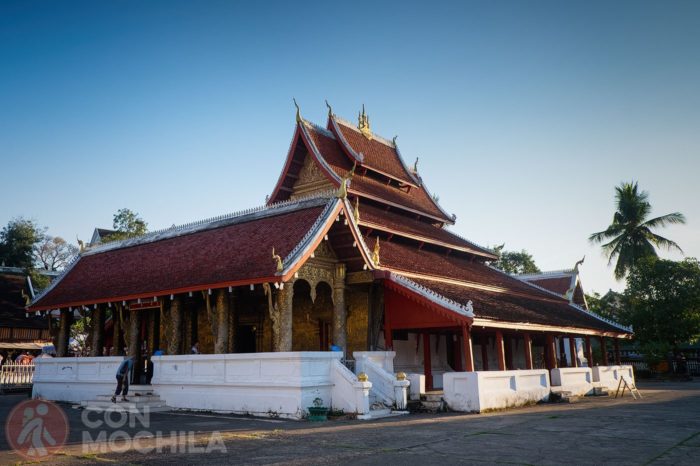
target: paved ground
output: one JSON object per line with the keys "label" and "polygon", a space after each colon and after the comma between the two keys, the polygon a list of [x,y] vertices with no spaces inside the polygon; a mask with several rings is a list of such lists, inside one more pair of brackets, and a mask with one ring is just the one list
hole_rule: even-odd
{"label": "paved ground", "polygon": [[[482,415],[445,414],[437,415],[411,415],[371,422],[353,421],[330,421],[322,424],[218,415],[174,413],[151,414],[147,429],[137,421],[133,427],[119,425],[119,415],[111,419],[114,428],[86,428],[81,417],[83,411],[64,405],[72,427],[69,442],[59,454],[45,464],[212,464],[233,463],[256,464],[336,464],[340,463],[393,465],[398,464],[627,464],[700,464],[700,382],[674,383],[654,382],[639,385],[645,399],[587,398],[577,404],[551,404]],[[26,397],[7,395],[0,397],[0,418],[3,426],[11,408]],[[21,463],[21,458],[9,448],[3,434],[0,440],[0,464]],[[139,440],[132,445],[144,451],[108,452],[111,438],[113,447],[124,446],[124,438],[136,436]],[[97,439],[103,429],[104,441],[85,448],[81,441],[84,435]],[[174,442],[171,431],[183,432],[179,448]],[[93,414],[87,420],[93,423],[105,422],[104,417]]]}

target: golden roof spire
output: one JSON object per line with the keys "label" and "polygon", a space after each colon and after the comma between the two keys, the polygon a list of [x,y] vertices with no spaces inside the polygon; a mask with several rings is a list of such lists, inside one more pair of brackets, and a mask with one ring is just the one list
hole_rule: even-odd
{"label": "golden roof spire", "polygon": [[302,120],[300,113],[300,108],[295,99],[296,98],[293,98],[293,102],[296,108],[296,119],[297,123],[300,123]]}
{"label": "golden roof spire", "polygon": [[380,263],[380,249],[379,238],[377,235],[376,240],[372,254],[372,261],[375,267],[379,267]]}
{"label": "golden roof spire", "polygon": [[363,135],[368,139],[372,139],[372,131],[371,133],[369,118],[365,111],[365,107],[363,103],[362,110],[358,115],[358,128]]}

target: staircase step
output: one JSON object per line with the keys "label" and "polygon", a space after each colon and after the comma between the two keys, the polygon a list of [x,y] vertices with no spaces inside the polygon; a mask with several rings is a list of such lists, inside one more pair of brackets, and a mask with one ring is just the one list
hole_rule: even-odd
{"label": "staircase step", "polygon": [[[137,414],[142,414],[147,410],[143,407],[138,408],[132,407],[127,407],[123,405],[113,404],[109,407],[87,406],[84,408],[86,411],[101,412],[123,412]],[[158,406],[148,407],[148,413],[167,412],[173,410],[169,407],[164,405]]]}
{"label": "staircase step", "polygon": [[[129,393],[126,397],[131,401],[146,402],[157,401],[161,401],[160,396],[158,395],[138,395]],[[99,401],[111,401],[112,395],[97,395],[96,400]],[[119,399],[119,395],[117,398]]]}
{"label": "staircase step", "polygon": [[80,403],[85,407],[98,408],[104,409],[108,408],[123,409],[142,409],[146,407],[151,408],[158,408],[166,406],[164,402],[160,401],[154,402],[140,402],[128,401],[124,402],[118,400],[116,404],[109,401],[104,401],[92,400]]}
{"label": "staircase step", "polygon": [[421,401],[421,406],[423,410],[431,412],[436,412],[443,411],[444,409],[444,403],[442,400],[436,401],[429,401],[425,400],[427,401]]}

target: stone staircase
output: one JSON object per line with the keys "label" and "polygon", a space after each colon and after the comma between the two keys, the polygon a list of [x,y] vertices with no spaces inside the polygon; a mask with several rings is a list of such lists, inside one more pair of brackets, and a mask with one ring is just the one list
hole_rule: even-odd
{"label": "stone staircase", "polygon": [[403,415],[410,413],[407,411],[398,411],[391,408],[378,401],[375,395],[370,394],[369,398],[370,406],[370,412],[366,415],[359,417],[359,419],[366,420],[372,420]]}
{"label": "stone staircase", "polygon": [[433,413],[445,411],[445,404],[443,398],[444,391],[440,390],[436,390],[427,392],[421,395],[420,407],[422,412],[429,412]]}
{"label": "stone staircase", "polygon": [[161,400],[159,395],[154,394],[150,386],[144,385],[135,385],[130,387],[127,397],[128,401],[121,401],[121,396],[117,396],[117,402],[113,403],[111,400],[112,395],[98,395],[97,399],[81,402],[82,407],[87,410],[100,412],[109,411],[115,411],[131,413],[142,413],[146,411],[150,413],[170,411],[171,409]]}

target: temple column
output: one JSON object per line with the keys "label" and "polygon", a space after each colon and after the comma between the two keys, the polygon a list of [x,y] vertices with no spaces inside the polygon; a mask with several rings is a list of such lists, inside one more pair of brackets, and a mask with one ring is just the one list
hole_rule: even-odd
{"label": "temple column", "polygon": [[104,320],[105,312],[104,305],[99,305],[92,311],[92,328],[91,345],[90,356],[94,357],[103,356],[104,336]]}
{"label": "temple column", "polygon": [[532,342],[530,334],[526,332],[523,336],[524,341],[524,345],[525,363],[526,369],[531,370],[533,369],[532,352]]}
{"label": "temple column", "polygon": [[168,350],[168,355],[176,355],[181,353],[182,339],[183,309],[182,300],[179,296],[175,296],[170,302],[170,326],[171,334],[169,335]]}
{"label": "temple column", "polygon": [[569,349],[571,361],[570,367],[578,367],[578,364],[575,337],[574,339],[573,335],[568,337],[569,343]]}
{"label": "temple column", "polygon": [[128,356],[136,358],[138,360],[140,357],[140,346],[141,340],[140,336],[141,330],[141,321],[142,319],[141,312],[137,311],[130,311],[129,326],[129,335],[128,350],[127,352]]}
{"label": "temple column", "polygon": [[462,326],[462,337],[464,349],[465,365],[465,371],[470,372],[474,372],[473,350],[470,330],[466,324]]}
{"label": "temple column", "polygon": [[606,341],[605,337],[601,336],[600,338],[599,336],[601,349],[602,357],[602,361],[604,366],[608,366],[609,364],[607,352],[607,348]]}
{"label": "temple column", "polygon": [[112,343],[113,347],[112,356],[123,355],[123,341],[121,319],[121,308],[119,305],[115,305],[112,309],[113,334]]}
{"label": "temple column", "polygon": [[217,332],[214,348],[215,354],[221,354],[226,353],[228,344],[229,320],[229,297],[226,289],[218,289],[216,293],[215,299],[217,326]]}
{"label": "temple column", "polygon": [[278,351],[283,352],[292,351],[293,314],[292,313],[293,293],[293,282],[289,282],[281,289],[277,291],[277,304],[279,311],[279,342]]}
{"label": "temple column", "polygon": [[346,323],[347,313],[345,301],[345,288],[346,268],[345,264],[339,263],[335,265],[334,282],[333,284],[334,288],[333,335],[333,344],[340,347],[345,355],[347,352],[347,336]]}
{"label": "temple column", "polygon": [[432,367],[431,357],[430,338],[430,334],[424,333],[423,336],[424,367],[424,374],[425,378],[426,390],[432,390],[433,386]]}
{"label": "temple column", "polygon": [[487,371],[489,370],[488,349],[489,341],[488,335],[483,335],[481,339],[482,366],[482,370]]}
{"label": "temple column", "polygon": [[506,370],[505,351],[502,331],[498,330],[496,332],[496,345],[498,366],[498,370],[502,371]]}
{"label": "temple column", "polygon": [[619,344],[619,340],[616,338],[613,339],[614,351],[614,360],[616,365],[620,365],[621,364],[621,360]]}
{"label": "temple column", "polygon": [[56,349],[57,357],[68,357],[69,345],[70,329],[72,322],[72,310],[68,309],[61,309],[60,313],[60,317],[58,339],[58,345]]}
{"label": "temple column", "polygon": [[556,344],[553,334],[546,334],[546,349],[547,369],[550,370],[557,368]]}
{"label": "temple column", "polygon": [[585,339],[586,351],[586,355],[588,362],[588,367],[592,367],[594,366],[593,355],[590,336],[586,336]]}

